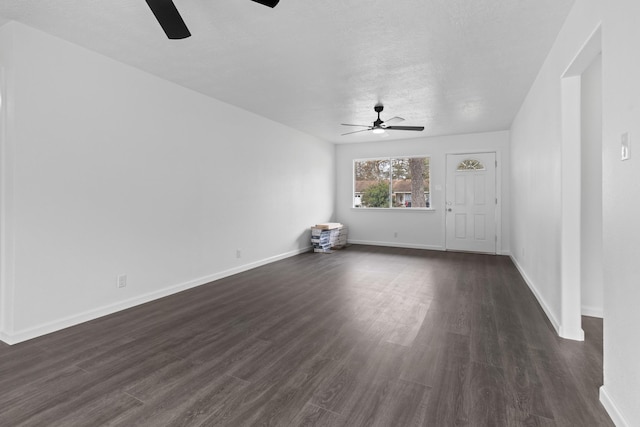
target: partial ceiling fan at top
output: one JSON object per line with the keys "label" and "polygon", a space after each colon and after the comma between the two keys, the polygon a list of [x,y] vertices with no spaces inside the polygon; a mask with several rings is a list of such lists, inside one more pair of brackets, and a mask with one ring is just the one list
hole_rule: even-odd
{"label": "partial ceiling fan at top", "polygon": [[394,117],[386,121],[382,121],[380,118],[380,114],[384,108],[382,104],[377,104],[374,109],[378,116],[376,120],[374,121],[372,126],[366,125],[348,124],[342,123],[343,126],[348,126],[365,127],[366,129],[359,130],[342,134],[342,136],[361,132],[370,131],[377,134],[384,134],[386,130],[420,131],[424,131],[424,126],[400,126],[390,125],[393,123],[398,123],[404,121],[404,119],[400,117]]}
{"label": "partial ceiling fan at top", "polygon": [[[191,36],[191,34],[172,0],[145,0],[162,28],[169,39],[183,39]],[[257,3],[273,8],[279,3],[279,0],[251,0]]]}

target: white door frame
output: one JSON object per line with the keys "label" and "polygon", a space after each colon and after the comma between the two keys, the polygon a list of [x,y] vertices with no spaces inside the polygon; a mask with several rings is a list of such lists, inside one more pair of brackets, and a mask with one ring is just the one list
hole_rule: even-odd
{"label": "white door frame", "polygon": [[14,244],[13,221],[13,180],[14,143],[15,139],[9,132],[8,126],[10,117],[7,86],[6,82],[7,74],[6,70],[0,63],[0,202],[0,340],[10,344],[14,343],[9,334],[13,332],[13,324],[14,312],[13,308],[14,290]]}
{"label": "white door frame", "polygon": [[562,119],[561,176],[561,305],[560,322],[558,334],[563,338],[584,341],[584,332],[581,325],[581,162],[581,75],[601,52],[601,29],[599,25],[592,33],[561,77]]}
{"label": "white door frame", "polygon": [[502,250],[502,198],[502,158],[500,150],[492,149],[452,151],[445,153],[445,190],[444,192],[445,196],[442,201],[443,216],[442,217],[442,228],[444,231],[444,237],[443,248],[447,251],[447,237],[446,222],[447,218],[446,211],[446,191],[449,184],[448,179],[448,174],[446,168],[446,159],[448,155],[452,155],[469,154],[469,155],[487,153],[494,153],[496,161],[495,187],[495,192],[497,200],[495,215],[496,250],[496,254],[501,254],[505,255]]}

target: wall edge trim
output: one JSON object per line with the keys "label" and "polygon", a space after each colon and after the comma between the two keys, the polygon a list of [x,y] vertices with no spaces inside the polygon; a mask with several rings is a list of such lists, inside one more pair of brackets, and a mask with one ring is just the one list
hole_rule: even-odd
{"label": "wall edge trim", "polygon": [[614,423],[618,427],[626,427],[631,426],[626,420],[619,409],[615,404],[613,400],[606,390],[605,384],[599,388],[599,399],[602,404]]}
{"label": "wall edge trim", "polygon": [[83,323],[92,320],[127,309],[209,283],[233,275],[259,267],[277,261],[311,251],[313,247],[309,246],[266,258],[253,262],[171,286],[132,298],[72,315],[13,333],[9,333],[0,331],[0,340],[7,344],[12,345]]}
{"label": "wall edge trim", "polygon": [[582,305],[581,310],[582,316],[586,316],[600,318],[604,318],[603,308],[602,307],[598,307],[586,306]]}
{"label": "wall edge trim", "polygon": [[353,240],[349,239],[348,242],[349,244],[364,245],[379,246],[392,247],[414,249],[421,249],[441,251],[445,251],[445,248],[440,246],[430,245],[417,244],[401,243],[378,241],[358,240]]}
{"label": "wall edge trim", "polygon": [[516,258],[512,255],[509,255],[512,261],[530,289],[534,295],[544,312],[550,322],[558,335],[560,336],[561,326],[553,314],[551,310],[533,282],[528,276],[523,268],[518,262]]}

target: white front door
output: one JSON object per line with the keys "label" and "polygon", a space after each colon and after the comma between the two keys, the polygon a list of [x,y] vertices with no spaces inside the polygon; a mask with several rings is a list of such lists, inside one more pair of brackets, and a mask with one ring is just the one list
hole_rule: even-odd
{"label": "white front door", "polygon": [[471,154],[447,154],[447,160],[446,201],[445,205],[446,223],[446,250],[491,253],[496,253],[496,170],[495,153],[473,153]]}

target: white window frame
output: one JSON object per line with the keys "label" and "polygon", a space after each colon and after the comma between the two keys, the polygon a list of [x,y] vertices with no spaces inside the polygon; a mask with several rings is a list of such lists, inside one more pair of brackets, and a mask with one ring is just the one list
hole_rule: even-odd
{"label": "white window frame", "polygon": [[[390,210],[407,212],[434,211],[432,200],[431,183],[431,164],[432,156],[428,155],[399,155],[397,156],[389,156],[366,158],[361,158],[353,159],[352,166],[352,176],[351,207],[353,210],[366,211],[371,211],[375,210],[386,211]],[[407,159],[410,158],[429,158],[429,183],[427,191],[429,203],[429,207],[394,207],[392,202],[393,188],[393,160],[400,159]],[[389,207],[369,207],[355,206],[356,182],[355,170],[356,162],[377,161],[380,160],[387,160],[390,162],[391,168],[389,176]]]}

